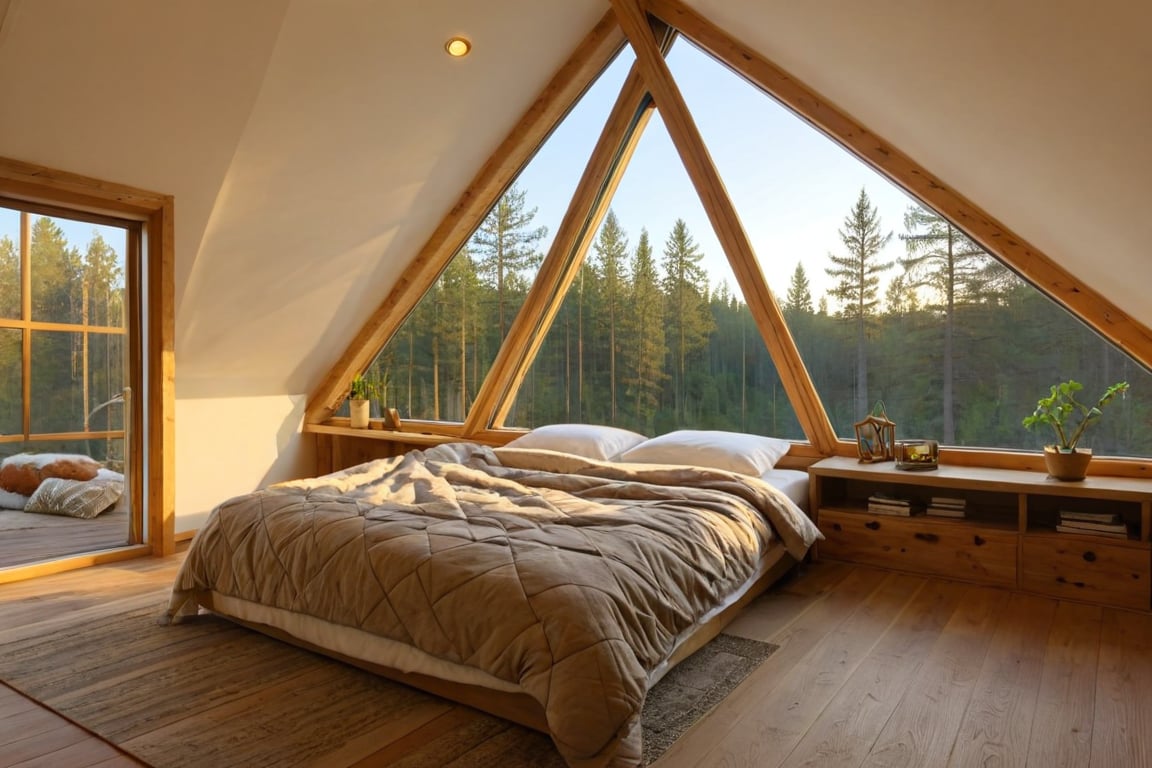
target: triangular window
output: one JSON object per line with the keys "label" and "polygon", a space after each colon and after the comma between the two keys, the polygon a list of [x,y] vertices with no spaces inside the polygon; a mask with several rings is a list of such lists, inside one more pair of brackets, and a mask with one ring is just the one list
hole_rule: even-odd
{"label": "triangular window", "polygon": [[562,421],[617,425],[653,435],[681,428],[720,429],[804,438],[764,343],[740,295],[726,259],[658,113],[648,123],[611,202],[611,208],[517,396],[505,425],[527,427]]}
{"label": "triangular window", "polygon": [[405,419],[457,422],[464,421],[503,341],[534,280],[602,126],[632,60],[627,51],[612,63],[574,106],[503,195],[370,366],[364,376],[371,381],[387,383],[387,391],[379,400],[397,408]]}
{"label": "triangular window", "polygon": [[758,259],[837,436],[851,440],[854,424],[880,402],[897,425],[898,438],[935,438],[948,445],[1032,450],[1051,440],[1052,434],[1030,434],[1020,423],[1053,384],[1073,377],[1085,384],[1084,397],[1093,401],[1114,381],[1129,380],[1133,392],[1091,431],[1097,452],[1124,455],[1152,454],[1152,440],[1128,426],[1152,393],[1152,374],[1016,275],[960,231],[783,106],[695,46],[682,39],[667,60],[751,240]]}

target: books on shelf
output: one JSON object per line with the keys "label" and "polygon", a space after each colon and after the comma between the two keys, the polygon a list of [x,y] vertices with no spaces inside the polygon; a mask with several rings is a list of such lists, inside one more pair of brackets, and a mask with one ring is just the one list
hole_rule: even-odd
{"label": "books on shelf", "polygon": [[1128,529],[1126,524],[1118,513],[1100,513],[1061,511],[1056,529],[1060,532],[1108,536],[1119,538],[1128,538]]}
{"label": "books on shelf", "polygon": [[929,505],[925,513],[931,516],[953,518],[966,518],[966,510],[962,507],[956,507],[933,505]]}
{"label": "books on shelf", "polygon": [[962,498],[938,496],[932,496],[927,509],[927,514],[931,516],[954,518],[966,518],[966,500]]}
{"label": "books on shelf", "polygon": [[1113,524],[1121,522],[1121,516],[1117,513],[1105,513],[1083,512],[1061,510],[1059,514],[1061,522],[1072,521],[1077,521],[1101,523],[1111,523]]}
{"label": "books on shelf", "polygon": [[870,513],[900,516],[910,516],[924,513],[923,506],[911,500],[878,493],[869,497],[867,509]]}
{"label": "books on shelf", "polygon": [[1093,530],[1076,527],[1064,523],[1056,525],[1056,530],[1060,532],[1091,535],[1096,536],[1127,539],[1128,535],[1126,527],[1119,531],[1103,530]]}

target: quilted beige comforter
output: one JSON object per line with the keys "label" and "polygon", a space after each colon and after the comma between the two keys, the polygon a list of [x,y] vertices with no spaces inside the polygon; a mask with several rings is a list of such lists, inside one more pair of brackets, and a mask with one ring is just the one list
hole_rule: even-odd
{"label": "quilted beige comforter", "polygon": [[640,713],[652,670],[670,655],[677,636],[750,578],[775,534],[797,559],[820,534],[798,508],[764,482],[724,471],[606,463],[565,456],[456,443],[370,463],[324,477],[282,484],[221,503],[196,537],[175,582],[168,614],[174,617],[196,611],[195,591],[209,591],[308,615],[413,645],[441,659],[476,668],[519,687],[542,704],[555,744],[571,766],[637,765],[640,760]]}

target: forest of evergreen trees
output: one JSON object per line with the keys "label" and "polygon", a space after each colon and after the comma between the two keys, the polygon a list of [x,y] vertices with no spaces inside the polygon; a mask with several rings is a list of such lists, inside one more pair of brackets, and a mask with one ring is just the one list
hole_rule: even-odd
{"label": "forest of evergreen trees", "polygon": [[[1108,455],[1152,455],[1146,392],[1152,391],[1149,373],[1015,275],[940,216],[916,206],[907,211],[898,234],[886,229],[863,189],[837,233],[843,249],[829,254],[825,272],[834,284],[827,296],[813,297],[804,266],[778,254],[760,255],[770,284],[788,283],[787,294],[776,297],[837,435],[851,439],[854,425],[880,400],[897,426],[897,437],[932,437],[947,445],[1035,449],[1050,441],[1050,435],[1025,431],[1020,422],[1052,384],[1075,377],[1093,399],[1115,380],[1133,384],[1126,399],[1113,405],[1085,444]],[[703,254],[682,219],[657,243],[646,229],[630,230],[610,211],[520,390],[506,425],[527,427],[563,422],[612,424],[655,435],[677,428],[725,429],[805,439],[749,308],[724,284],[715,284],[702,266]],[[389,373],[388,401],[408,418],[462,421],[539,267],[546,230],[536,225],[524,191],[512,186],[370,367],[369,376]],[[884,262],[883,247],[897,236],[903,256]]]}
{"label": "forest of evergreen trees", "polygon": [[[62,226],[51,217],[30,217],[29,273],[31,288],[30,317],[24,317],[22,298],[22,272],[19,234],[0,233],[0,434],[20,435],[24,434],[23,326],[31,322],[77,326],[77,330],[31,328],[30,432],[34,435],[123,430],[123,414],[120,406],[104,407],[89,418],[91,411],[121,391],[125,385],[124,282],[122,259],[98,231],[82,249],[69,243]],[[123,457],[122,439],[98,439],[86,440],[40,440],[0,443],[0,456],[25,450],[81,452],[102,460]],[[105,330],[80,330],[84,325]]]}

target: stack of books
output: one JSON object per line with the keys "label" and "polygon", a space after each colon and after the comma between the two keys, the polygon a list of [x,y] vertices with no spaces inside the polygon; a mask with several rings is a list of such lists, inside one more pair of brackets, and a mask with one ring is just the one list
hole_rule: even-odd
{"label": "stack of books", "polygon": [[1128,538],[1128,529],[1120,515],[1116,513],[1103,513],[1060,511],[1057,531],[1069,533],[1085,534],[1121,538]]}
{"label": "stack of books", "polygon": [[928,515],[933,516],[955,518],[966,518],[966,500],[963,498],[932,496],[926,511]]}
{"label": "stack of books", "polygon": [[869,513],[903,516],[910,516],[920,514],[924,511],[922,506],[916,502],[911,500],[880,493],[875,493],[868,498],[868,509]]}

